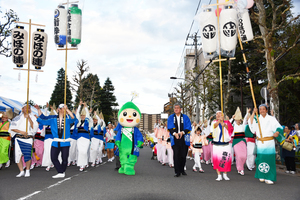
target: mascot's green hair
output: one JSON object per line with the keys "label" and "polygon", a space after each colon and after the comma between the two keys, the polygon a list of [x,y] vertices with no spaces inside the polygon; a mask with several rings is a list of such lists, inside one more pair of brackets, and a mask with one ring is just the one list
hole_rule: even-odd
{"label": "mascot's green hair", "polygon": [[133,102],[129,101],[130,102],[125,103],[120,109],[118,113],[118,118],[120,114],[123,110],[128,109],[133,109],[137,111],[139,114],[141,118],[141,113],[139,109]]}

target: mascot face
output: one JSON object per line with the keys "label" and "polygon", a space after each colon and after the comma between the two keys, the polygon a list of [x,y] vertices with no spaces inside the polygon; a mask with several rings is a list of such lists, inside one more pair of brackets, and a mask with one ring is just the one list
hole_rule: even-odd
{"label": "mascot face", "polygon": [[119,114],[118,119],[119,122],[122,126],[127,127],[133,127],[137,126],[140,122],[140,119],[141,117],[138,111],[134,109],[129,108],[124,110]]}

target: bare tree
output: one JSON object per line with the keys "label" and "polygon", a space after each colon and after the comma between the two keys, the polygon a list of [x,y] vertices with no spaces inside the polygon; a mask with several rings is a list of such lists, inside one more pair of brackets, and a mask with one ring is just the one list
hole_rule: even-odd
{"label": "bare tree", "polygon": [[[255,41],[259,46],[261,52],[265,54],[267,72],[268,84],[268,88],[270,92],[271,100],[271,106],[272,104],[276,119],[279,119],[279,108],[278,83],[276,79],[276,61],[280,59],[284,55],[295,47],[300,37],[300,34],[298,33],[292,37],[285,38],[280,38],[280,33],[284,32],[286,28],[299,19],[300,15],[298,15],[295,17],[291,16],[291,0],[285,0],[279,1],[267,0],[267,3],[263,0],[255,0],[257,9],[252,15],[252,19],[258,24],[261,35],[255,37]],[[293,41],[289,41],[293,38]]]}
{"label": "bare tree", "polygon": [[73,79],[74,83],[71,85],[72,91],[77,92],[79,91],[78,95],[78,99],[81,100],[83,100],[84,90],[83,86],[86,81],[88,81],[88,79],[84,79],[84,77],[85,73],[89,70],[89,66],[87,66],[87,61],[86,61],[82,59],[81,61],[77,61],[77,65],[78,71],[75,72],[75,75],[73,75]]}
{"label": "bare tree", "polygon": [[[0,55],[5,55],[3,56],[9,57],[12,55],[11,48],[11,42],[7,41],[7,38],[12,35],[11,34],[12,27],[11,29],[12,24],[14,21],[18,21],[19,19],[16,13],[11,9],[10,10],[5,12],[4,16],[0,18],[4,19],[0,24]],[[1,13],[2,13],[1,9],[0,12]]]}

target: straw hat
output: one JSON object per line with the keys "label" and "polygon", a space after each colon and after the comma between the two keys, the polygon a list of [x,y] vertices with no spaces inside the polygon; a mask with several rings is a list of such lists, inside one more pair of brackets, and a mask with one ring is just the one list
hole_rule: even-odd
{"label": "straw hat", "polygon": [[86,113],[87,115],[86,110],[84,106],[81,111],[81,115],[86,115]]}
{"label": "straw hat", "polygon": [[102,111],[99,116],[100,118],[100,119],[104,120],[104,117]]}
{"label": "straw hat", "polygon": [[13,114],[12,109],[9,109],[9,110],[3,113],[2,117],[7,117],[8,119],[12,119],[13,118]]}
{"label": "straw hat", "polygon": [[239,107],[238,106],[235,113],[235,117],[234,120],[242,120],[242,115]]}

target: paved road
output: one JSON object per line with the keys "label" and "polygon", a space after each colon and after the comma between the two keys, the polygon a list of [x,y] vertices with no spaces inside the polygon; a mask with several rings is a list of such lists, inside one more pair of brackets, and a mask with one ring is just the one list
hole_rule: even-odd
{"label": "paved road", "polygon": [[51,176],[57,174],[53,168],[50,172],[46,172],[44,168],[36,168],[31,171],[31,177],[27,178],[16,178],[15,175],[19,173],[15,163],[10,168],[0,170],[0,200],[28,199],[37,200],[65,200],[116,199],[128,200],[139,199],[151,199],[155,200],[162,199],[166,200],[171,199],[188,199],[240,200],[267,199],[278,200],[300,200],[300,194],[299,190],[300,182],[300,176],[288,175],[281,172],[277,172],[277,182],[273,185],[268,185],[260,182],[254,178],[254,172],[246,171],[244,176],[238,175],[233,164],[232,171],[227,175],[232,179],[229,181],[223,181],[219,182],[215,181],[216,177],[216,173],[210,165],[203,165],[204,174],[192,172],[193,161],[187,160],[187,176],[182,176],[178,178],[173,178],[174,170],[166,166],[162,166],[156,161],[150,159],[152,154],[150,148],[146,147],[140,151],[140,156],[136,165],[136,176],[129,176],[118,174],[114,169],[116,163],[104,163],[93,168],[89,167],[85,172],[79,172],[78,167],[72,166],[67,169],[66,175],[66,179],[52,179]]}

